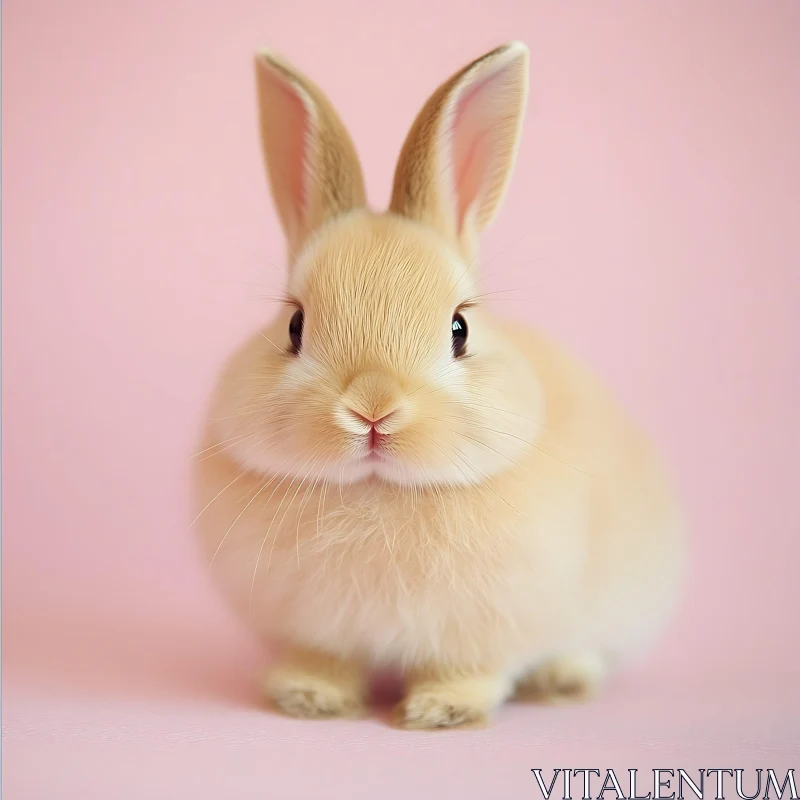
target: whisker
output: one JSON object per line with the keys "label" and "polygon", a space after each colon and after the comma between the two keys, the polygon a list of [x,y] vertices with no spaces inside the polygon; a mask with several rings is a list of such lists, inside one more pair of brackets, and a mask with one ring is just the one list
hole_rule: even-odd
{"label": "whisker", "polygon": [[208,419],[209,422],[216,422],[240,417],[250,415],[254,415],[260,411],[262,407],[260,404],[251,406],[249,410],[244,410],[234,414],[218,417],[213,417]]}
{"label": "whisker", "polygon": [[[482,479],[481,487],[487,489],[518,514],[524,518],[529,520],[529,517],[521,512],[512,504],[491,486],[489,482],[490,478],[484,471],[477,468],[456,445],[454,448],[463,461],[471,468],[476,469],[479,475]],[[448,454],[443,448],[438,447],[448,461],[459,470],[464,477],[468,484],[472,484],[472,481],[464,471]]]}
{"label": "whisker", "polygon": [[476,302],[482,299],[495,296],[495,295],[508,294],[521,291],[535,291],[534,287],[519,287],[511,289],[504,289],[484,292],[477,295],[471,295],[467,302]]}
{"label": "whisker", "polygon": [[263,484],[239,513],[231,525],[226,532],[215,551],[209,564],[209,568],[211,568],[218,554],[224,543],[238,521],[253,502],[271,483],[274,478],[273,478]]}
{"label": "whisker", "polygon": [[517,417],[535,424],[544,427],[542,422],[533,418],[514,412],[503,409],[498,407],[476,403],[473,401],[451,400],[444,400],[441,402],[448,404],[480,408],[486,409],[498,413],[503,413],[508,415]]}
{"label": "whisker", "polygon": [[187,533],[213,503],[229,488],[246,474],[247,470],[243,470],[239,474],[210,500],[192,521],[186,529],[184,533]]}
{"label": "whisker", "polygon": [[451,370],[455,371],[456,366],[455,362],[452,362],[447,365],[438,371],[436,375],[432,379],[418,387],[406,396],[411,396],[422,389],[442,378]]}
{"label": "whisker", "polygon": [[283,355],[287,355],[287,351],[285,349],[281,348],[277,345],[262,332],[259,332],[259,335],[271,344],[277,351]]}
{"label": "whisker", "polygon": [[[587,475],[592,474],[562,459],[546,450],[536,443],[529,441],[514,434],[489,428],[470,420],[470,424],[482,428],[486,431],[515,438],[561,464],[582,474]],[[470,401],[460,402],[461,405],[474,405],[480,407],[484,407],[493,411],[497,411],[519,417],[538,425],[543,430],[547,430],[547,426],[540,421],[535,420],[531,418],[491,406],[481,406]],[[458,405],[460,401],[443,401]]]}
{"label": "whisker", "polygon": [[[489,482],[489,476],[483,474],[484,479],[480,486],[490,491],[504,503],[519,515],[526,519],[531,519],[527,515],[520,511],[497,491],[494,488]],[[469,463],[469,462],[464,453],[457,447],[455,447],[456,451]],[[479,470],[480,474],[484,471]]]}
{"label": "whisker", "polygon": [[[469,425],[479,428],[488,432],[513,438],[551,458],[561,464],[582,474],[588,475],[589,473],[569,463],[564,461],[551,453],[545,450],[535,443],[511,433],[490,428],[474,421],[470,421]],[[442,419],[434,417],[427,417],[440,422],[460,422],[457,418]],[[455,432],[463,436],[464,434],[451,428]],[[480,443],[488,447],[485,443],[481,442]],[[497,451],[499,455],[504,455]]]}
{"label": "whisker", "polygon": [[499,455],[515,465],[524,472],[527,472],[524,467],[513,459],[491,446],[482,441],[454,429],[449,428],[455,433],[465,439],[467,439],[483,446]]}
{"label": "whisker", "polygon": [[326,479],[323,482],[318,505],[317,512],[316,537],[318,541],[321,537],[320,530],[320,524],[324,508],[325,498],[327,494],[328,487],[330,482]]}
{"label": "whisker", "polygon": [[[257,432],[249,436],[245,437],[241,442],[234,442],[214,452],[199,459],[199,463],[217,456],[243,442],[252,436],[256,436],[262,432]],[[271,433],[261,439],[249,447],[245,452],[250,452],[255,447],[269,441],[273,441],[279,437],[279,434]]]}
{"label": "whisker", "polygon": [[[306,460],[292,479],[282,497],[263,540],[256,561],[250,591],[248,606],[250,611],[252,608],[252,599],[257,575],[257,571],[264,548],[272,530],[276,518],[292,486],[299,476],[300,472],[306,467],[316,453],[320,451],[325,445],[324,441],[323,443],[313,450],[311,456]],[[267,505],[277,490],[289,476],[287,474],[275,487],[267,503]],[[295,496],[305,480],[301,478],[301,482],[295,492]],[[276,533],[273,539],[273,549],[277,534],[277,528]],[[272,550],[270,550],[270,559],[271,561]],[[267,573],[269,569],[269,562],[267,568]]]}
{"label": "whisker", "polygon": [[306,492],[297,513],[298,518],[296,536],[296,544],[297,564],[300,565],[300,552],[299,548],[300,528],[301,517],[309,499],[313,496],[314,491],[322,478],[322,474],[325,470],[333,458],[333,454],[327,459],[315,481]]}
{"label": "whisker", "polygon": [[530,442],[522,438],[510,433],[489,428],[480,424],[474,423],[485,431],[514,438],[538,451],[561,464],[582,474],[588,475],[589,473],[573,465],[566,462],[532,442]]}
{"label": "whisker", "polygon": [[461,466],[456,463],[449,455],[445,450],[434,441],[430,440],[428,444],[433,444],[445,457],[451,464],[457,468],[464,478],[468,485],[473,483],[473,482]]}
{"label": "whisker", "polygon": [[198,457],[209,451],[229,442],[243,441],[259,434],[257,432],[249,434],[240,434],[221,441],[189,456],[190,460]]}
{"label": "whisker", "polygon": [[[267,488],[271,485],[278,476],[278,471],[266,482],[262,486],[244,507],[228,529],[219,544],[209,564],[209,568],[212,566],[216,557],[228,536],[231,532],[238,521],[255,499]],[[272,495],[276,491],[285,478],[274,488]],[[283,469],[290,461],[286,461],[279,469]]]}
{"label": "whisker", "polygon": [[[309,476],[302,478],[286,508],[280,521],[275,529],[265,571],[265,576],[268,575],[275,546],[280,528],[291,506]],[[268,539],[278,513],[295,479],[290,483],[271,521],[260,550],[259,557],[256,562],[250,594],[249,607],[252,608],[252,599],[257,575],[258,563],[265,544]],[[313,463],[316,465],[318,459]]]}

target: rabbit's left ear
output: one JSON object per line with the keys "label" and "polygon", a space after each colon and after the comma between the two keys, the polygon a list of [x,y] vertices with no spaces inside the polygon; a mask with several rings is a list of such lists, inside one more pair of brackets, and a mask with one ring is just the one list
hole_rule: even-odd
{"label": "rabbit's left ear", "polygon": [[465,258],[472,259],[477,246],[477,235],[491,223],[499,208],[514,165],[527,96],[528,80],[528,48],[520,42],[512,42],[485,55],[467,66],[436,90],[417,117],[405,141],[396,168],[390,210],[432,226],[452,241]]}
{"label": "rabbit's left ear", "polygon": [[336,111],[320,88],[282,58],[263,49],[255,58],[262,144],[272,193],[289,245],[291,264],[314,231],[334,217],[365,205],[365,188],[360,165],[351,139]]}

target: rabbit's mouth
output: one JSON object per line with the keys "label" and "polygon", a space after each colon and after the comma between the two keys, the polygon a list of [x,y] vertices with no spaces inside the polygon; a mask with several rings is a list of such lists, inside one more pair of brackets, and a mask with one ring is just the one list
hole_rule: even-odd
{"label": "rabbit's mouth", "polygon": [[378,477],[388,479],[398,470],[404,470],[402,460],[392,453],[381,443],[370,444],[360,456],[355,457],[351,463],[357,472],[366,471],[363,475],[364,478]]}
{"label": "rabbit's mouth", "polygon": [[390,460],[391,460],[383,447],[379,444],[375,445],[370,443],[369,449],[360,456],[355,459],[356,463],[361,464],[383,464]]}

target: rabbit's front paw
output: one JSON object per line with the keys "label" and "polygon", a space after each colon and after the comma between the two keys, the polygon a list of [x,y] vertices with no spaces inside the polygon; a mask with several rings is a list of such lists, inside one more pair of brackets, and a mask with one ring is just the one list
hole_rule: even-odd
{"label": "rabbit's front paw", "polygon": [[516,697],[521,700],[546,703],[562,703],[588,700],[598,692],[606,675],[607,665],[600,655],[593,653],[582,653],[552,659],[535,668],[517,684]]}
{"label": "rabbit's front paw", "polygon": [[400,726],[410,729],[474,728],[487,726],[492,714],[507,694],[507,683],[504,679],[492,676],[449,678],[427,679],[417,683],[412,682],[407,697],[397,706],[395,719]]}
{"label": "rabbit's front paw", "polygon": [[322,719],[359,716],[363,709],[364,684],[360,671],[354,666],[327,655],[305,651],[293,651],[267,673],[264,685],[267,696],[278,709],[291,716],[309,719]]}

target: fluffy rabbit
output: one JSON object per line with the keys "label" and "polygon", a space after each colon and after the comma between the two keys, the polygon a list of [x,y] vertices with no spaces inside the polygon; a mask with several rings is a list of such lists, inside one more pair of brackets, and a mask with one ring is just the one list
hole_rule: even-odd
{"label": "fluffy rabbit", "polygon": [[528,50],[514,41],[474,61],[437,89],[416,118],[399,156],[389,211],[380,214],[366,208],[362,174],[352,142],[335,111],[317,86],[271,52],[256,56],[261,135],[272,194],[289,243],[288,297],[280,313],[230,358],[216,387],[195,473],[196,530],[216,582],[229,603],[262,636],[282,646],[282,654],[264,679],[267,696],[284,712],[305,718],[356,714],[363,708],[370,673],[378,667],[398,668],[406,679],[405,697],[397,709],[398,723],[412,729],[481,725],[514,693],[549,699],[580,698],[597,690],[610,670],[648,644],[666,620],[677,588],[681,559],[680,515],[657,456],[647,440],[590,374],[547,339],[485,308],[476,293],[477,238],[498,211],[515,159],[527,94]]}

